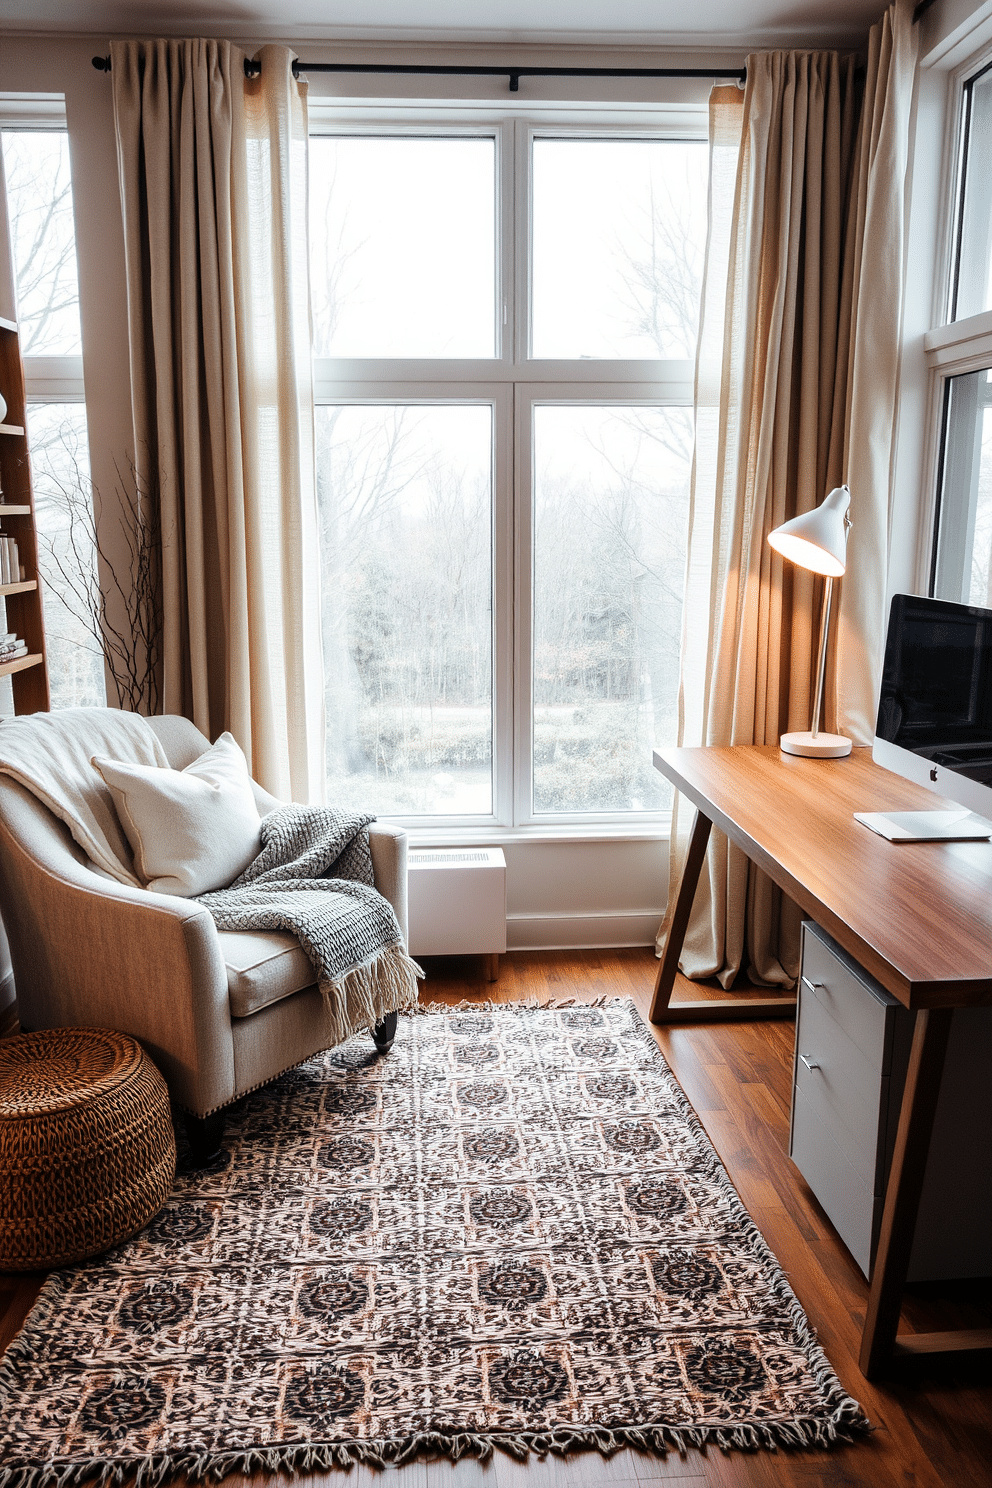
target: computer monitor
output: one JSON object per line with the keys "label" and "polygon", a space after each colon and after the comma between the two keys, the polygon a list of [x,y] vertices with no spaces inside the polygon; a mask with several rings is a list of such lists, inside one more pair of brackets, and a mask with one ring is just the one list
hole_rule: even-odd
{"label": "computer monitor", "polygon": [[920,836],[947,837],[981,835],[981,824],[973,823],[970,831],[957,831],[970,811],[992,822],[992,610],[931,598],[899,594],[891,602],[872,758],[880,765],[921,785],[964,808],[948,815],[947,832],[939,831],[936,819]]}

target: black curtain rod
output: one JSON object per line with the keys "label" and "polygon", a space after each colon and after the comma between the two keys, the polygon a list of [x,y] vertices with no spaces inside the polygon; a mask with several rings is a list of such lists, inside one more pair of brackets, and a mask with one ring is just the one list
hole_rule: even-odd
{"label": "black curtain rod", "polygon": [[[298,60],[291,66],[295,77],[300,73],[350,73],[449,76],[488,76],[509,78],[509,91],[519,92],[519,77],[589,77],[612,78],[629,77],[652,78],[729,78],[743,82],[746,78],[746,69],[742,67],[727,69],[673,69],[559,68],[529,67],[437,66],[306,62]],[[111,71],[111,60],[108,56],[92,58],[93,67],[104,72]],[[251,78],[260,72],[260,63],[246,58],[244,65],[245,75]]]}

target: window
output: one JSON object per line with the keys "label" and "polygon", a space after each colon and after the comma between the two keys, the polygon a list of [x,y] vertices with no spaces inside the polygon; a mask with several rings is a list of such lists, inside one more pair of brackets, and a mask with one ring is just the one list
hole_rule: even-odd
{"label": "window", "polygon": [[85,407],[83,401],[80,321],[68,141],[65,129],[5,126],[2,130],[3,164],[20,337],[28,403],[27,416],[40,566],[44,588],[44,610],[52,707],[91,706],[105,703],[103,662],[87,617],[93,614],[97,565],[88,514],[91,500]]}
{"label": "window", "polygon": [[329,781],[332,798],[420,823],[547,827],[578,822],[629,825],[669,805],[669,789],[651,765],[651,746],[674,740],[692,429],[692,367],[705,233],[707,154],[703,113],[688,137],[650,129],[545,129],[511,118],[477,127],[410,123],[344,131],[313,112],[311,147],[311,235]]}
{"label": "window", "polygon": [[951,320],[967,318],[992,308],[992,196],[990,191],[989,160],[992,147],[992,68],[992,63],[967,80],[962,92],[961,145],[957,214],[957,238],[952,289]]}

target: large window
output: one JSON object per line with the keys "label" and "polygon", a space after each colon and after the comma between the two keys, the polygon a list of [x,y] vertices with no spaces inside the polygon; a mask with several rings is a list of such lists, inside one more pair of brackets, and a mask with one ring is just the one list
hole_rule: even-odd
{"label": "large window", "polygon": [[674,740],[691,446],[692,364],[704,243],[707,152],[704,140],[645,131],[551,131],[510,120],[481,128],[415,127],[320,133],[311,140],[311,232],[329,769],[331,798],[423,822],[550,826],[577,820],[630,823],[668,806],[669,791],[651,764],[652,746]]}
{"label": "large window", "polygon": [[96,590],[96,557],[92,542],[91,499],[85,406],[83,400],[80,319],[68,140],[64,128],[6,127],[2,129],[3,168],[16,293],[19,334],[27,392],[27,424],[43,595],[52,708],[96,705],[105,703],[103,663],[92,625]]}

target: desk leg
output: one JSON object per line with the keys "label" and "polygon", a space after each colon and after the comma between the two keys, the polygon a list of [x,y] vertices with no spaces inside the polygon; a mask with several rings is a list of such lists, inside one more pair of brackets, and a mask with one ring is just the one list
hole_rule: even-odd
{"label": "desk leg", "polygon": [[[908,1269],[951,1020],[951,1009],[918,1010],[891,1167],[887,1183],[881,1228],[876,1254],[860,1355],[860,1369],[868,1379],[876,1378],[902,1347],[896,1343],[902,1295]],[[925,1352],[919,1345],[904,1352]],[[917,1335],[918,1340],[931,1335]]]}
{"label": "desk leg", "polygon": [[677,973],[680,956],[713,822],[697,810],[691,835],[687,857],[680,882],[676,904],[663,954],[657,975],[650,1015],[651,1023],[658,1024],[665,1022]]}
{"label": "desk leg", "polygon": [[779,996],[769,999],[735,998],[699,1000],[672,1004],[671,998],[694,897],[706,852],[712,822],[697,810],[671,924],[656,979],[653,999],[649,1016],[653,1025],[795,1016],[796,998]]}

